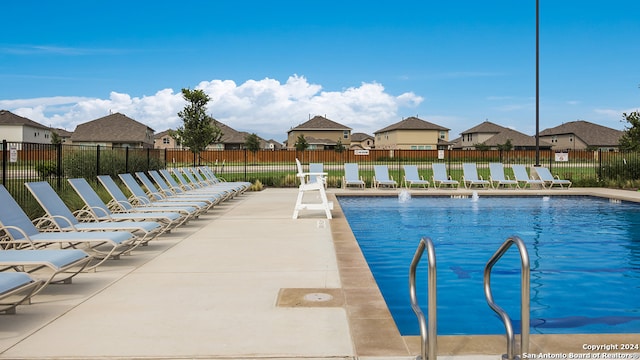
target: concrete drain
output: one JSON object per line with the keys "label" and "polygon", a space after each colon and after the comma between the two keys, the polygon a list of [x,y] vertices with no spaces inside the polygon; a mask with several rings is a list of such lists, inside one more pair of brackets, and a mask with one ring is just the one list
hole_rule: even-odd
{"label": "concrete drain", "polygon": [[311,293],[306,295],[302,298],[306,301],[317,302],[322,302],[329,301],[333,299],[333,296],[325,293]]}
{"label": "concrete drain", "polygon": [[344,305],[344,295],[341,288],[284,288],[279,290],[278,298],[276,302],[276,306],[281,307],[340,307]]}

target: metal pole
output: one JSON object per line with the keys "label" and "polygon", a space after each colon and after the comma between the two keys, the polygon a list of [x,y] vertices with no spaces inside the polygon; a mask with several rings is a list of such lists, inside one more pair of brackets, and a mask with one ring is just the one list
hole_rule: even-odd
{"label": "metal pole", "polygon": [[535,139],[536,153],[536,157],[535,166],[540,166],[539,141],[539,0],[536,0],[536,73],[535,77],[536,87],[536,132]]}

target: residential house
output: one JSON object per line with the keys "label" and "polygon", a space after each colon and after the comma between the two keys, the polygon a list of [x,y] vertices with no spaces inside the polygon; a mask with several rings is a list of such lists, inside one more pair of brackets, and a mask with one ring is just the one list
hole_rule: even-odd
{"label": "residential house", "polygon": [[64,144],[69,143],[72,141],[70,139],[73,132],[68,131],[64,129],[59,128],[55,128],[51,130],[53,131],[51,132],[56,133],[59,138],[61,143]]}
{"label": "residential house", "polygon": [[48,127],[29,119],[12,113],[12,112],[5,110],[0,110],[0,141],[5,140],[9,142],[23,142],[47,144],[51,144],[51,129]]}
{"label": "residential house", "polygon": [[[477,145],[482,145],[492,150],[496,150],[501,146],[510,142],[513,150],[535,150],[536,146],[536,140],[535,136],[531,136],[512,129],[507,128],[493,123],[488,120],[480,124],[462,132],[460,138],[456,140],[453,149],[476,150]],[[550,149],[552,144],[539,140],[539,149]]]}
{"label": "residential house", "polygon": [[171,129],[166,130],[154,135],[154,148],[159,149],[175,149],[180,147],[175,137],[174,137]]}
{"label": "residential house", "polygon": [[375,147],[375,139],[373,136],[363,133],[358,132],[351,134],[351,144],[350,149],[371,149]]}
{"label": "residential house", "polygon": [[154,130],[147,126],[120,113],[115,113],[107,116],[84,123],[77,126],[71,137],[71,141],[73,145],[98,145],[108,147],[154,148]]}
{"label": "residential house", "polygon": [[427,150],[446,149],[449,144],[449,129],[445,127],[425,121],[416,117],[409,117],[375,132],[375,145],[376,149],[396,149],[419,150]]}
{"label": "residential house", "polygon": [[295,145],[299,136],[302,135],[306,140],[309,145],[308,150],[334,149],[339,143],[344,147],[349,148],[351,144],[351,128],[338,123],[321,116],[316,116],[306,122],[290,129],[287,133],[287,149],[295,149]]}
{"label": "residential house", "polygon": [[615,151],[619,149],[619,141],[625,132],[582,120],[569,122],[552,128],[543,130],[539,134],[541,140],[551,143],[553,150],[583,150],[587,149],[609,151]]}

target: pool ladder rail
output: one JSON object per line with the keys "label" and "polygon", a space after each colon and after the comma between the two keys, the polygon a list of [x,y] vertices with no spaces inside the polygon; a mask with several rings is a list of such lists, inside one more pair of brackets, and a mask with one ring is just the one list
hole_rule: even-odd
{"label": "pool ladder rail", "polygon": [[[488,304],[498,315],[504,324],[507,338],[507,353],[502,355],[502,360],[519,360],[523,354],[528,353],[529,347],[530,304],[530,265],[528,253],[523,240],[516,236],[512,236],[507,239],[499,248],[486,264],[484,272],[484,290],[486,299]],[[521,320],[520,343],[520,354],[515,356],[515,337],[512,322],[507,313],[499,306],[494,301],[491,289],[491,271],[493,267],[501,258],[512,245],[516,245],[519,251],[521,262]]]}
{"label": "pool ladder rail", "polygon": [[[433,360],[437,359],[437,319],[436,311],[437,307],[436,284],[436,262],[435,251],[432,240],[427,237],[421,239],[410,266],[409,277],[409,284],[411,305],[414,312],[418,318],[421,338],[421,354],[415,358],[418,360]],[[418,303],[416,291],[416,270],[426,247],[428,258],[428,323]]]}

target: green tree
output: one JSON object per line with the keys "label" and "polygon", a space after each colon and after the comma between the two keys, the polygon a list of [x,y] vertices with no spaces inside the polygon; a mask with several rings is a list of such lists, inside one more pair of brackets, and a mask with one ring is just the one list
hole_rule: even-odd
{"label": "green tree", "polygon": [[62,142],[62,138],[54,131],[52,131],[51,134],[51,144],[55,144],[55,145],[63,143]]}
{"label": "green tree", "polygon": [[619,145],[621,150],[640,151],[640,111],[635,111],[628,114],[623,112],[623,121],[625,121],[629,124],[625,128],[624,134],[622,136],[619,141]]}
{"label": "green tree", "polygon": [[245,145],[246,149],[250,151],[253,154],[254,158],[254,162],[255,164],[256,153],[259,151],[260,147],[260,140],[257,134],[253,133],[248,135],[245,138]]}
{"label": "green tree", "polygon": [[338,139],[336,145],[334,149],[336,153],[342,153],[345,149],[345,148],[341,140],[342,139]]}
{"label": "green tree", "polygon": [[306,150],[309,146],[309,145],[305,138],[303,134],[300,134],[297,139],[295,144],[294,145],[297,151],[302,151]]}
{"label": "green tree", "polygon": [[483,143],[477,143],[472,146],[474,146],[476,150],[482,151],[486,151],[490,149],[490,146]]}
{"label": "green tree", "polygon": [[498,150],[506,151],[510,151],[513,149],[513,145],[512,144],[511,139],[507,139],[505,143],[504,144],[500,144],[497,146]]}
{"label": "green tree", "polygon": [[177,114],[183,121],[183,125],[176,130],[177,137],[182,145],[189,148],[192,153],[197,154],[204,150],[208,145],[219,142],[223,135],[221,129],[215,125],[215,121],[211,116],[206,114],[207,108],[206,106],[210,99],[208,95],[205,94],[203,90],[193,90],[182,88],[182,94],[187,103],[183,110]]}

